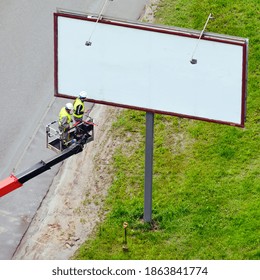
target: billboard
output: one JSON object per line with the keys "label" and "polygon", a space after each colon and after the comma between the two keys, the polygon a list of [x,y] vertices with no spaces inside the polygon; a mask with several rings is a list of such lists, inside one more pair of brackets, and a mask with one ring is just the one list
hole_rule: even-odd
{"label": "billboard", "polygon": [[[83,90],[88,93],[88,101],[96,103],[147,111],[151,112],[220,123],[243,127],[245,122],[246,108],[247,62],[248,39],[211,33],[204,33],[198,45],[199,31],[137,22],[133,22],[110,18],[102,18],[97,21],[97,16],[66,13],[54,13],[54,20],[55,84],[55,96],[74,98]],[[191,64],[191,58],[194,48],[198,44],[194,58],[196,58],[197,64]]]}

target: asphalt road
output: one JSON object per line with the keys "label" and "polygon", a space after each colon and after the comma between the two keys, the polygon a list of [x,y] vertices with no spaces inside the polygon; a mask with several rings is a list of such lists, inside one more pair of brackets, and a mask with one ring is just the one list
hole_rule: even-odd
{"label": "asphalt road", "polygon": [[[1,111],[0,142],[0,181],[12,173],[16,174],[28,168],[42,159],[53,157],[54,153],[45,148],[45,125],[57,118],[60,108],[69,100],[54,98],[54,67],[53,26],[53,14],[57,8],[82,12],[99,13],[105,0],[65,0],[36,0],[32,1],[26,0],[0,0],[0,80]],[[22,188],[0,198],[0,259],[11,259],[23,235],[40,205],[59,167],[56,166],[50,170],[26,183]],[[141,15],[145,6],[150,0],[114,0],[108,2],[104,14],[109,16],[133,20],[137,20]],[[88,104],[89,108],[94,104]]]}

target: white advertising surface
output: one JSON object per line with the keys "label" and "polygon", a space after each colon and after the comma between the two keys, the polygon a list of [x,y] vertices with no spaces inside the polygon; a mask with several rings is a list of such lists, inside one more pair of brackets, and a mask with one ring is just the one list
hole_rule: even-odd
{"label": "white advertising surface", "polygon": [[[56,13],[54,17],[55,39],[55,96],[75,97],[83,90],[87,92],[89,101],[98,103],[190,118],[239,126],[244,126],[245,114],[247,67],[247,39],[214,34],[205,34],[199,42],[194,57],[197,61],[196,65],[190,62],[194,49],[198,41],[199,33],[195,31],[138,23],[103,18],[99,21],[94,17],[63,14]],[[91,40],[91,46],[86,45],[87,40]]]}

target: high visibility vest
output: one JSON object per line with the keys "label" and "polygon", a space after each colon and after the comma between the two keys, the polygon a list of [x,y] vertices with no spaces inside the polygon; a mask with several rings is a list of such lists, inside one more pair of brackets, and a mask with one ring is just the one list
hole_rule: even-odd
{"label": "high visibility vest", "polygon": [[66,107],[63,107],[60,112],[59,115],[59,125],[61,125],[61,120],[65,117],[67,117],[67,123],[70,124],[71,120],[71,116],[67,111],[65,108]]}
{"label": "high visibility vest", "polygon": [[[77,99],[75,100],[73,105],[74,107],[74,117],[78,118],[82,118],[84,114],[85,108],[84,102],[79,98],[75,98]],[[76,107],[81,106],[82,106],[82,108],[80,111],[79,108]]]}

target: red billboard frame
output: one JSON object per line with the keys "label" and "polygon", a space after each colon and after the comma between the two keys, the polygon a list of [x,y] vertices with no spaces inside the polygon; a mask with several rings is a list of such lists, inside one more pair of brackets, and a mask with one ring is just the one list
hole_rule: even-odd
{"label": "red billboard frame", "polygon": [[[95,99],[88,99],[87,101],[100,104],[125,108],[129,109],[140,110],[153,113],[169,115],[178,117],[198,120],[229,125],[233,126],[244,127],[246,118],[246,107],[247,87],[248,41],[248,39],[231,36],[222,35],[210,33],[205,33],[201,39],[203,40],[228,44],[240,46],[243,48],[242,82],[241,105],[241,116],[240,123],[235,123],[205,118],[198,117],[190,115],[145,108],[137,106],[132,106]],[[198,39],[200,34],[200,31],[165,26],[136,22],[127,21],[104,17],[99,20],[99,24],[104,24],[143,30],[145,31],[156,32],[184,37]],[[78,14],[68,12],[58,12],[54,14],[54,93],[55,97],[70,98],[74,100],[75,96],[58,91],[59,86],[58,71],[59,64],[58,57],[58,18],[62,17],[81,20],[85,21],[96,22],[98,18],[92,15]]]}

